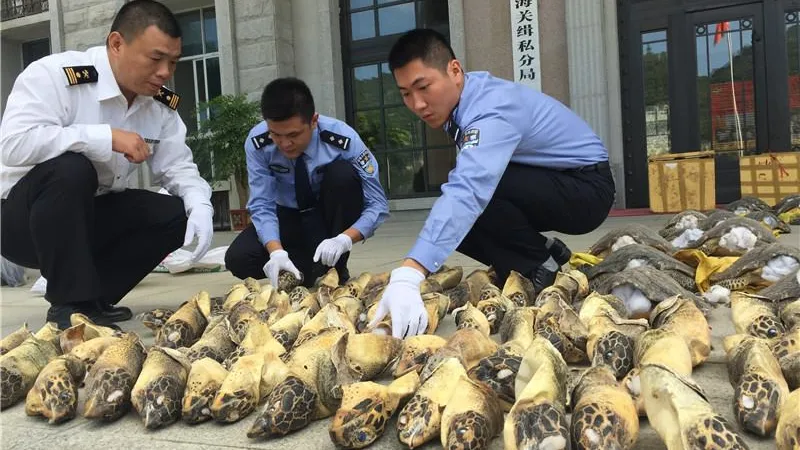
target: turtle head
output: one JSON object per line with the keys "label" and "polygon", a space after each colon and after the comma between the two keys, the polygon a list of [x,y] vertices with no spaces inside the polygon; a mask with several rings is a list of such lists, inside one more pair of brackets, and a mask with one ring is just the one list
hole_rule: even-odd
{"label": "turtle head", "polygon": [[151,383],[145,390],[144,409],[143,413],[144,424],[147,429],[155,429],[174,422],[181,417],[181,402],[183,395],[182,383],[174,377],[170,376],[165,376],[158,379]]}
{"label": "turtle head", "polygon": [[131,376],[124,368],[109,368],[96,372],[89,387],[87,389],[88,395],[84,408],[84,417],[91,419],[116,420],[127,412],[129,407],[131,390],[134,381]]}
{"label": "turtle head", "polygon": [[603,365],[609,367],[612,371],[617,379],[624,377],[634,367],[634,340],[630,337],[617,331],[610,331],[599,338],[595,346],[593,360],[593,366]]}
{"label": "turtle head", "polygon": [[473,411],[468,411],[454,416],[447,434],[447,439],[446,448],[462,448],[466,449],[475,448],[486,448],[490,439],[492,439],[493,435],[489,421],[482,415]]}
{"label": "turtle head", "polygon": [[340,409],[335,415],[331,423],[329,433],[332,440],[336,445],[346,448],[362,448],[371,444],[379,437],[383,435],[389,411],[381,399],[367,398],[347,410]]}
{"label": "turtle head", "polygon": [[317,396],[315,392],[299,378],[293,376],[289,376],[271,392],[266,401],[265,408],[247,433],[248,438],[272,438],[282,436],[304,427],[310,422],[314,412]]}
{"label": "turtle head", "polygon": [[762,315],[753,320],[748,333],[754,336],[769,339],[776,338],[784,334],[785,329],[782,323],[775,317],[766,315]]}
{"label": "turtle head", "polygon": [[414,395],[399,413],[397,421],[398,437],[399,441],[411,448],[415,448],[420,446],[435,436],[439,434],[442,410],[443,406],[436,403],[426,397]]}
{"label": "turtle head", "polygon": [[218,392],[214,399],[211,408],[212,415],[218,422],[227,423],[235,422],[249,414],[256,407],[256,400],[251,392],[242,389],[231,392]]}
{"label": "turtle head", "polygon": [[204,392],[199,395],[188,394],[184,397],[183,402],[182,416],[185,421],[190,424],[196,424],[204,422],[211,419],[212,415],[210,405],[213,400],[215,391]]}

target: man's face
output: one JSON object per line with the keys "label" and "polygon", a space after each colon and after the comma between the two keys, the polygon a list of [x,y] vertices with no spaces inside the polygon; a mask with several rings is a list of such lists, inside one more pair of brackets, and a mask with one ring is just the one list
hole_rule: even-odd
{"label": "man's face", "polygon": [[274,141],[280,152],[290,159],[295,159],[303,153],[307,148],[313,136],[313,130],[317,127],[318,115],[316,112],[309,123],[306,123],[300,115],[295,115],[288,119],[281,121],[267,120],[270,138]]}
{"label": "man's face", "polygon": [[428,66],[420,59],[415,59],[404,66],[394,70],[394,78],[406,106],[432,128],[441,128],[448,119],[452,110],[458,102],[463,84],[463,73],[460,64],[457,60],[451,60],[444,72],[436,68]]}
{"label": "man's face", "polygon": [[125,40],[119,33],[113,32],[109,37],[109,48],[116,63],[117,80],[123,91],[128,91],[137,95],[148,96],[155,96],[161,87],[172,77],[181,54],[181,39],[171,37],[159,29],[155,25],[151,25],[140,34],[129,41]]}

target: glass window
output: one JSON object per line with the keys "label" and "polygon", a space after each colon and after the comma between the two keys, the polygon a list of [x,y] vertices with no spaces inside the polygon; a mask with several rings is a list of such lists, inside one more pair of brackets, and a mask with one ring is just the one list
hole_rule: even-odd
{"label": "glass window", "polygon": [[203,37],[200,10],[187,13],[179,14],[177,17],[182,33],[182,56],[187,57],[202,54],[203,52],[204,41]]}
{"label": "glass window", "polygon": [[218,38],[216,22],[216,15],[214,9],[203,10],[203,35],[205,48],[203,52],[207,53],[218,51]]}
{"label": "glass window", "polygon": [[35,40],[22,43],[22,55],[23,69],[33,62],[51,53],[50,48],[50,38],[45,38],[43,39]]}
{"label": "glass window", "polygon": [[648,156],[669,153],[671,149],[669,115],[669,90],[667,36],[665,30],[660,30],[642,33],[642,60],[644,77],[645,119],[647,150]]}
{"label": "glass window", "polygon": [[700,146],[702,150],[726,151],[755,149],[756,139],[755,101],[753,87],[754,71],[752,37],[752,18],[746,18],[738,20],[698,25],[695,30],[696,39],[697,63],[696,81],[697,85],[700,134]]}
{"label": "glass window", "polygon": [[402,33],[415,28],[416,23],[414,3],[406,3],[393,6],[385,7],[378,9],[380,34],[383,36]]}
{"label": "glass window", "polygon": [[370,10],[351,14],[352,39],[355,40],[367,39],[375,36],[375,27],[374,12]]}
{"label": "glass window", "polygon": [[787,50],[788,66],[789,107],[790,115],[790,132],[791,144],[794,149],[800,146],[800,35],[800,10],[795,10],[786,13],[785,18],[785,29]]}
{"label": "glass window", "polygon": [[445,36],[449,36],[447,0],[350,0],[345,2],[348,13],[344,15],[343,29],[350,28],[350,39],[345,39],[345,74],[349,83],[347,97],[348,116],[364,142],[373,152],[378,162],[381,182],[389,197],[394,198],[437,195],[455,163],[456,149],[451,139],[440,129],[431,129],[405,107],[385,58],[394,40],[384,36],[395,36],[417,26],[436,26]]}

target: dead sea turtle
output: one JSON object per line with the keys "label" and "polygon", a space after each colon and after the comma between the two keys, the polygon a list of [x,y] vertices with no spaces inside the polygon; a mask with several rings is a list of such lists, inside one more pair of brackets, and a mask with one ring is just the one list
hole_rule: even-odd
{"label": "dead sea turtle", "polygon": [[196,424],[213,419],[210,408],[214,398],[228,374],[227,370],[219,363],[211,358],[205,357],[192,363],[186,384],[186,388],[183,397],[181,415],[184,421],[190,424]]}
{"label": "dead sea turtle", "polygon": [[422,334],[403,339],[403,346],[393,374],[395,378],[402,376],[412,371],[419,373],[427,362],[428,358],[448,342],[442,336],[427,334]]}
{"label": "dead sea turtle", "polygon": [[692,366],[697,366],[708,359],[711,349],[711,332],[707,319],[691,300],[678,296],[673,296],[657,304],[651,313],[650,322],[652,327],[675,332],[683,337],[691,354]]}
{"label": "dead sea turtle", "polygon": [[665,224],[662,229],[658,231],[659,235],[665,238],[672,235],[677,232],[678,233],[688,229],[698,228],[699,225],[702,220],[707,218],[707,215],[699,211],[691,209],[688,209],[673,215]]}
{"label": "dead sea turtle", "polygon": [[644,225],[636,223],[631,223],[611,230],[602,237],[593,245],[589,248],[589,253],[604,260],[611,253],[627,245],[637,243],[650,246],[670,255],[674,250],[671,244],[662,237],[654,230]]}
{"label": "dead sea turtle", "polygon": [[778,216],[778,217],[792,225],[800,225],[800,194],[792,194],[783,198],[774,206],[773,210]]}
{"label": "dead sea turtle", "polygon": [[567,396],[566,383],[568,368],[560,354],[550,342],[541,337],[536,337],[525,353],[515,380],[515,402],[505,419],[503,431],[504,448],[510,450],[537,449],[564,449],[571,448],[566,409]]}
{"label": "dead sea turtle", "polygon": [[774,243],[757,247],[741,256],[729,267],[723,271],[712,274],[709,280],[712,285],[718,285],[733,291],[745,290],[749,288],[757,290],[775,283],[788,274],[796,271],[800,265],[800,251],[797,247],[784,245],[779,243]]}
{"label": "dead sea turtle", "polygon": [[656,364],[649,364],[641,367],[641,388],[648,420],[668,449],[694,449],[747,450],[748,446],[736,432],[735,427],[714,411],[702,389],[688,377],[679,374],[667,367]]}
{"label": "dead sea turtle", "polygon": [[443,448],[469,450],[474,449],[479,450],[488,448],[490,443],[501,431],[503,424],[503,411],[493,390],[484,384],[463,376],[454,382],[457,395],[452,396],[442,412],[440,440]]}
{"label": "dead sea turtle", "polygon": [[789,273],[773,284],[759,291],[756,295],[773,303],[779,304],[794,301],[800,298],[800,270],[796,270],[792,273]]}
{"label": "dead sea turtle", "polygon": [[40,415],[48,419],[50,424],[57,424],[74,418],[78,404],[78,388],[85,375],[85,366],[79,358],[71,355],[62,355],[50,361],[39,374],[32,388],[27,394],[25,409],[27,415],[32,416]]}
{"label": "dead sea turtle", "polygon": [[734,292],[731,296],[731,308],[733,325],[737,333],[770,339],[778,337],[784,333],[785,329],[779,317],[774,304],[757,295],[752,295],[741,292]]}
{"label": "dead sea turtle", "polygon": [[745,196],[726,205],[726,209],[733,212],[738,215],[742,215],[742,216],[754,211],[759,211],[770,210],[771,208],[767,203],[757,197]]}
{"label": "dead sea turtle", "polygon": [[775,233],[780,234],[786,234],[791,233],[791,226],[771,210],[766,210],[764,211],[755,211],[747,214],[745,217],[755,220],[761,223],[766,227]]}
{"label": "dead sea turtle", "polygon": [[398,414],[397,427],[399,441],[410,448],[418,447],[440,435],[442,412],[455,393],[458,384],[456,381],[467,376],[464,366],[453,356],[442,361],[428,378],[424,380],[419,388]]}
{"label": "dead sea turtle", "polygon": [[368,446],[384,434],[386,424],[394,414],[400,404],[412,396],[417,390],[420,384],[419,375],[415,372],[411,372],[391,382],[388,386],[368,381],[345,384],[341,387],[342,393],[341,405],[335,414],[329,427],[329,435],[332,441],[337,447],[351,449],[360,449]]}
{"label": "dead sea turtle", "polygon": [[624,301],[630,318],[647,318],[654,304],[676,295],[680,295],[693,301],[705,315],[709,310],[709,306],[704,300],[685,289],[667,274],[655,268],[648,266],[642,266],[621,271],[606,278],[597,286],[596,291],[602,295],[613,294]]}
{"label": "dead sea turtle", "polygon": [[13,405],[23,399],[34,384],[40,372],[49,362],[60,354],[60,350],[54,341],[49,339],[42,339],[34,335],[27,339],[18,346],[0,358],[0,409],[4,409]]}
{"label": "dead sea turtle", "polygon": [[769,345],[777,360],[790,390],[794,390],[800,387],[800,327],[790,330],[782,336],[771,341]]}
{"label": "dead sea turtle", "polygon": [[140,374],[146,353],[145,348],[138,336],[133,333],[128,333],[123,338],[109,346],[99,357],[87,376],[86,401],[84,408],[84,418],[108,421],[116,420],[129,411],[131,404],[131,391]]}
{"label": "dead sea turtle", "polygon": [[762,437],[771,435],[775,429],[780,408],[790,392],[779,365],[766,340],[741,334],[725,337],[724,344],[727,355],[729,379],[734,388],[734,411],[738,422],[744,429]]}
{"label": "dead sea turtle", "polygon": [[632,399],[624,389],[618,385],[617,378],[609,368],[604,366],[596,366],[585,371],[579,379],[571,395],[572,407],[571,434],[574,447],[587,449],[631,449],[637,440],[639,431],[639,420],[636,408]]}
{"label": "dead sea turtle", "polygon": [[182,401],[191,364],[189,360],[179,351],[172,349],[154,346],[149,349],[140,374],[131,392],[131,402],[147,429],[155,429],[173,423],[181,418]]}
{"label": "dead sea turtle", "polygon": [[636,244],[631,244],[612,253],[597,265],[586,268],[584,272],[589,280],[590,289],[595,290],[602,283],[603,279],[609,277],[626,269],[647,265],[655,268],[672,277],[682,288],[694,293],[697,289],[695,282],[695,269],[671,256],[648,245]]}
{"label": "dead sea turtle", "polygon": [[704,233],[701,237],[690,244],[688,248],[695,248],[710,256],[741,256],[757,246],[778,242],[773,234],[759,222],[749,218],[736,216],[726,219]]}
{"label": "dead sea turtle", "polygon": [[154,332],[157,332],[174,313],[173,309],[163,308],[156,308],[139,314],[135,317],[143,323],[143,325]]}

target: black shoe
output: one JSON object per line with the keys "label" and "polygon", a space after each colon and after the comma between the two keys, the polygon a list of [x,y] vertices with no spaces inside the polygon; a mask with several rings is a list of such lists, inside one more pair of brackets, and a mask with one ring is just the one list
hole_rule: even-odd
{"label": "black shoe", "polygon": [[48,310],[46,317],[47,322],[55,322],[60,330],[64,330],[72,326],[70,316],[74,313],[80,313],[85,315],[95,324],[111,328],[117,330],[121,330],[102,312],[95,305],[79,304],[56,305],[52,305]]}
{"label": "black shoe", "polygon": [[553,285],[555,281],[556,277],[556,272],[548,270],[542,266],[540,266],[533,271],[533,275],[531,279],[533,283],[535,291],[537,295],[545,288]]}
{"label": "black shoe", "polygon": [[564,242],[557,238],[553,238],[554,241],[550,248],[548,249],[550,254],[559,266],[563,266],[564,264],[568,263],[573,253],[569,249]]}
{"label": "black shoe", "polygon": [[123,306],[119,306],[107,304],[101,304],[100,309],[104,315],[110,320],[114,322],[120,322],[130,320],[133,316],[132,311],[128,308]]}

